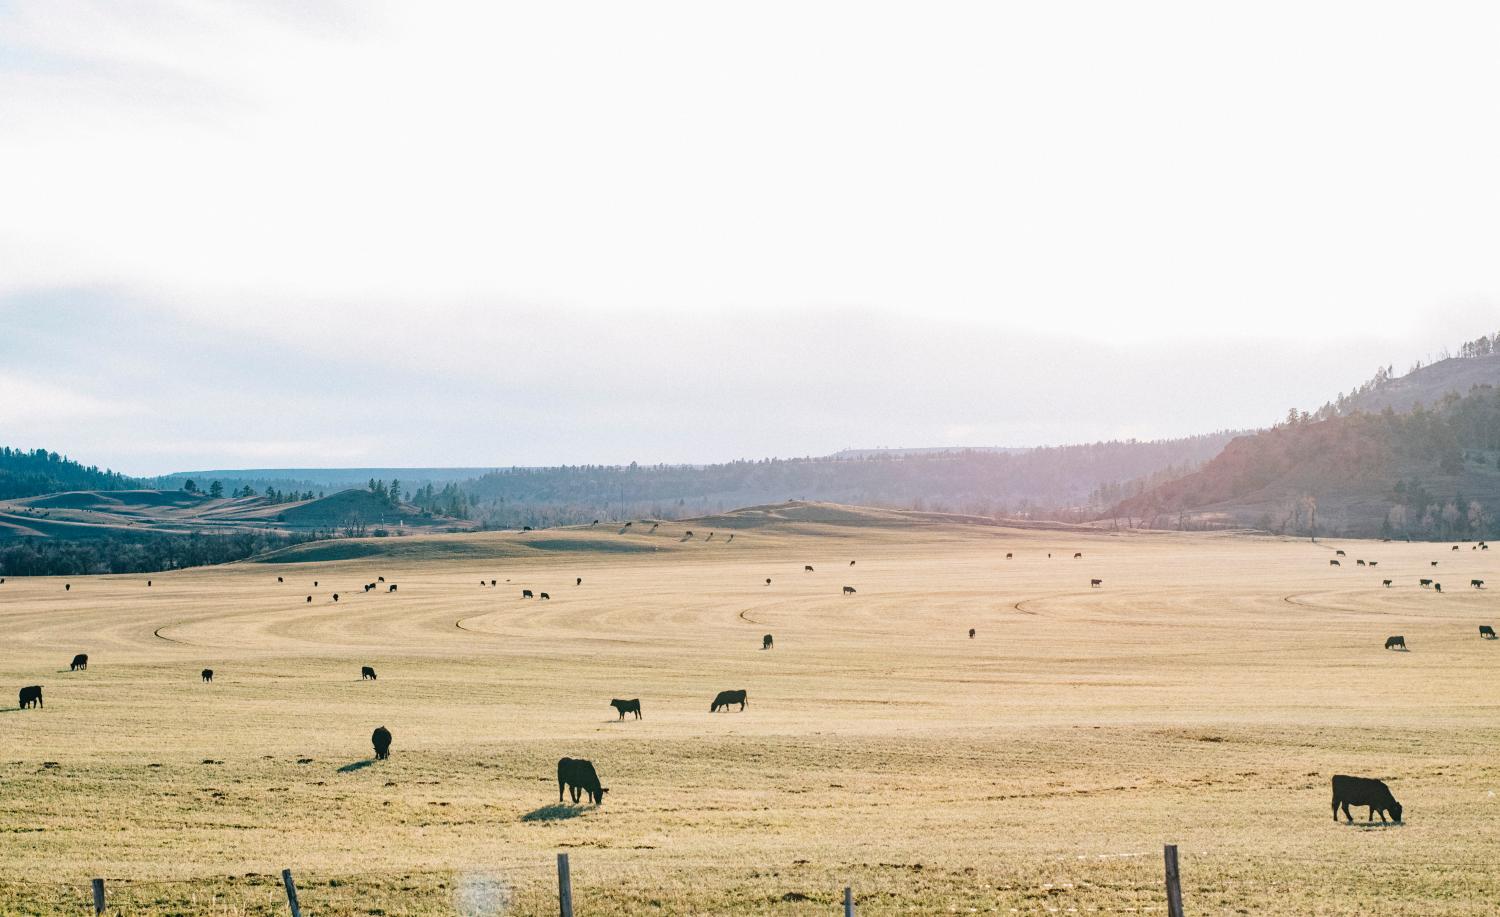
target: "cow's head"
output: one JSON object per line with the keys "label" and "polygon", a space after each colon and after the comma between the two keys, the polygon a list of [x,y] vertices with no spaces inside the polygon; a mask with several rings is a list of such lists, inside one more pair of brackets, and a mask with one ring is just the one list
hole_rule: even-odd
{"label": "cow's head", "polygon": [[[595,798],[596,804],[602,804],[604,794],[608,792],[608,788],[602,787],[596,791]],[[1399,817],[1397,819],[1399,822]]]}
{"label": "cow's head", "polygon": [[1403,809],[1400,803],[1392,800],[1389,810],[1393,819],[1396,823],[1401,823]]}

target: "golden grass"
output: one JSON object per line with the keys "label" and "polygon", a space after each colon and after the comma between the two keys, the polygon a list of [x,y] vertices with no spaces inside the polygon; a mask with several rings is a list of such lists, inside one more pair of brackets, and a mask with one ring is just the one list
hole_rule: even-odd
{"label": "golden grass", "polygon": [[[1500,553],[1349,541],[1346,567],[1327,566],[1334,546],[1235,536],[1064,533],[916,522],[874,515],[862,525],[822,525],[804,516],[731,531],[677,523],[620,536],[615,525],[580,531],[401,539],[399,556],[301,564],[245,564],[143,576],[20,580],[0,585],[0,686],[45,685],[46,710],[0,711],[0,913],[82,912],[90,876],[107,876],[113,902],[130,914],[284,914],[276,874],[291,866],[309,914],[555,913],[553,856],[570,851],[579,914],[833,913],[844,884],[854,885],[862,913],[1163,913],[1161,844],[1178,842],[1190,914],[1492,914],[1500,893],[1496,861],[1500,643],[1478,639],[1477,624],[1500,624],[1500,608],[1468,579],[1500,580]],[[1408,812],[1405,826],[1371,830],[1332,822],[1328,778],[1338,772],[1386,777]],[[556,808],[555,760],[562,755],[592,758],[611,791],[603,807]],[[725,687],[750,691],[747,711],[709,715],[709,700]],[[391,760],[370,763],[369,732],[383,724],[395,734]],[[616,722],[611,697],[642,698],[645,719]],[[656,547],[632,554],[597,549],[600,538]],[[1447,593],[1417,589],[1434,558]],[[379,574],[400,585],[397,595],[359,590]],[[1404,634],[1410,653],[1382,650],[1387,634]],[[65,671],[73,652],[90,653],[88,672]],[[551,602],[520,600],[522,586],[551,593]],[[361,664],[376,666],[380,680],[361,682]]]}

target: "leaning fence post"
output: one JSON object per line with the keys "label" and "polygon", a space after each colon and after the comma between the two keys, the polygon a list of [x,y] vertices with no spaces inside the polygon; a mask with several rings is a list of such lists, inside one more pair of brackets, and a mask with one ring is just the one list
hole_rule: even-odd
{"label": "leaning fence post", "polygon": [[1168,917],[1183,917],[1183,911],[1180,884],[1180,878],[1178,858],[1178,849],[1176,845],[1165,845],[1164,850],[1166,888]]}
{"label": "leaning fence post", "polygon": [[92,878],[92,894],[95,914],[104,914],[106,907],[105,886],[103,878]]}
{"label": "leaning fence post", "polygon": [[297,895],[296,887],[290,869],[283,869],[282,873],[282,877],[292,917],[301,917],[301,913]]}
{"label": "leaning fence post", "polygon": [[557,860],[560,917],[573,917],[573,908],[568,853],[558,853]]}
{"label": "leaning fence post", "polygon": [[844,913],[845,917],[855,917],[855,910],[853,896],[851,887],[846,886],[843,897]]}

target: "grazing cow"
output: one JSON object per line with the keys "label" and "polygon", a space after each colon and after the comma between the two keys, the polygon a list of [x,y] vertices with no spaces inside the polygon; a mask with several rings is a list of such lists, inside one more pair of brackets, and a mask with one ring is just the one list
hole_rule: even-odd
{"label": "grazing cow", "polygon": [[331,595],[334,602],[338,602],[339,600],[339,593],[335,593]]}
{"label": "grazing cow", "polygon": [[391,584],[388,589],[388,593],[396,593],[398,588],[396,584]]}
{"label": "grazing cow", "polygon": [[1004,558],[1008,560],[1013,558],[1013,554],[1011,552],[1007,552]]}
{"label": "grazing cow", "polygon": [[1336,550],[1336,556],[1346,556],[1345,551],[1341,549]]}
{"label": "grazing cow", "polygon": [[617,712],[619,716],[619,720],[623,720],[628,713],[633,713],[636,719],[642,719],[640,699],[627,700],[621,699],[614,699],[609,703]]}
{"label": "grazing cow", "polygon": [[1362,559],[1357,559],[1356,562],[1357,566],[1366,566],[1366,562]]}
{"label": "grazing cow", "polygon": [[375,728],[371,737],[373,749],[377,760],[383,760],[388,759],[392,736],[389,730],[385,726]]}
{"label": "grazing cow", "polygon": [[310,595],[309,594],[306,598],[306,603],[311,603],[313,599],[314,598]]}
{"label": "grazing cow", "polygon": [[70,671],[87,670],[88,658],[87,654],[76,654],[70,665]]}
{"label": "grazing cow", "polygon": [[1453,551],[1458,551],[1460,550],[1460,546],[1458,545],[1453,545],[1451,549]]}
{"label": "grazing cow", "polygon": [[69,583],[70,584],[65,584],[65,591],[70,591],[71,589],[71,584]]}
{"label": "grazing cow", "polygon": [[1429,578],[1423,578],[1419,580],[1419,586],[1425,588],[1431,586],[1433,582],[1433,580]]}
{"label": "grazing cow", "polygon": [[856,590],[854,587],[845,585],[842,590],[844,595],[855,594]]}
{"label": "grazing cow", "polygon": [[277,579],[278,583],[284,583],[284,578],[278,575]]}
{"label": "grazing cow", "polygon": [[1472,588],[1479,589],[1483,589],[1485,580],[1481,579],[1472,579],[1470,584]]}
{"label": "grazing cow", "polygon": [[213,669],[204,668],[201,673],[201,678],[203,682],[208,683],[213,681],[214,673]]}
{"label": "grazing cow", "polygon": [[596,526],[599,522],[601,520],[595,519],[591,523],[590,527]]}
{"label": "grazing cow", "polygon": [[540,600],[550,600],[550,595],[546,592],[542,592],[538,595]]}
{"label": "grazing cow", "polygon": [[731,533],[728,537],[726,541],[726,544],[732,542],[734,538],[734,533]]}
{"label": "grazing cow", "polygon": [[1438,566],[1439,562],[1437,561],[1431,561],[1431,566],[1434,567]]}
{"label": "grazing cow", "polygon": [[1398,647],[1403,650],[1407,649],[1406,645],[1404,641],[1404,635],[1389,636],[1385,643],[1385,649],[1389,650]]}
{"label": "grazing cow", "polygon": [[33,706],[40,708],[44,706],[41,685],[22,687],[19,692],[19,708],[26,709]]}
{"label": "grazing cow", "polygon": [[377,676],[373,667],[367,665],[362,667],[361,672],[362,680],[377,680]]}
{"label": "grazing cow", "polygon": [[715,532],[711,532],[705,541],[711,541],[714,536]]}
{"label": "grazing cow", "polygon": [[1102,579],[1095,578],[1090,580],[1091,588],[1097,588],[1102,586]]}
{"label": "grazing cow", "polygon": [[854,566],[857,562],[855,560],[851,560],[849,564],[850,566]]}
{"label": "grazing cow", "polygon": [[1384,587],[1389,588],[1392,584],[1392,580],[1386,579],[1382,581]]}
{"label": "grazing cow", "polygon": [[1334,559],[1330,559],[1329,564],[1332,566],[1341,566],[1341,564],[1338,560]]}
{"label": "grazing cow", "polygon": [[559,803],[563,803],[563,795],[565,786],[570,792],[572,801],[575,805],[579,803],[581,792],[587,793],[590,802],[596,805],[601,804],[604,795],[609,789],[602,786],[592,763],[587,760],[564,757],[558,760],[557,770],[559,789]]}
{"label": "grazing cow", "polygon": [[[150,587],[152,586],[152,580],[148,579],[147,586]],[[3,583],[3,580],[0,580],[0,583]]]}
{"label": "grazing cow", "polygon": [[491,579],[489,583],[491,587],[493,587],[497,586],[497,582],[495,579]]}
{"label": "grazing cow", "polygon": [[969,628],[968,635],[970,639],[974,638],[976,634],[976,630],[973,628]]}
{"label": "grazing cow", "polygon": [[711,713],[716,712],[721,708],[727,710],[730,705],[738,703],[742,712],[748,702],[746,690],[726,690],[718,693],[711,705]]}
{"label": "grazing cow", "polygon": [[764,634],[762,642],[762,650],[774,649],[774,642],[772,634]]}
{"label": "grazing cow", "polygon": [[1368,564],[1369,567],[1373,568],[1377,566],[1379,562],[1375,561],[1370,561]]}
{"label": "grazing cow", "polygon": [[314,586],[316,589],[319,585],[319,581],[314,581]]}
{"label": "grazing cow", "polygon": [[532,527],[528,525],[529,526],[523,526],[522,532],[527,532],[532,531]]}
{"label": "grazing cow", "polygon": [[1496,634],[1492,626],[1488,625],[1479,625],[1479,633],[1482,638],[1494,639],[1496,638]]}
{"label": "grazing cow", "polygon": [[[654,533],[654,531],[658,528],[660,523],[653,523],[651,528],[648,532],[648,534]],[[627,527],[630,525],[627,523]]]}
{"label": "grazing cow", "polygon": [[576,578],[575,586],[581,586],[581,584],[582,580],[580,576]]}
{"label": "grazing cow", "polygon": [[381,583],[385,583],[385,578],[382,576],[378,576],[377,581],[377,582]]}
{"label": "grazing cow", "polygon": [[[1485,543],[1481,543],[1479,547],[1481,551],[1485,551],[1489,550],[1489,546]],[[4,582],[1,579],[0,582]]]}
{"label": "grazing cow", "polygon": [[768,587],[772,582],[771,578],[766,578],[765,583]]}
{"label": "grazing cow", "polygon": [[522,589],[522,598],[533,598],[534,596],[533,591],[529,589]]}
{"label": "grazing cow", "polygon": [[1074,554],[1074,559],[1081,559],[1084,555],[1080,552],[1078,552]]}
{"label": "grazing cow", "polygon": [[1436,582],[1432,585],[1435,591],[1441,593],[1442,589],[1441,583]]}
{"label": "grazing cow", "polygon": [[815,572],[813,566],[809,565],[804,565],[804,572]]}
{"label": "grazing cow", "polygon": [[1387,812],[1398,825],[1402,820],[1402,806],[1394,798],[1386,784],[1377,779],[1340,775],[1332,777],[1332,811],[1335,822],[1341,807],[1348,823],[1353,821],[1349,809],[1349,805],[1369,807],[1368,821],[1372,821],[1378,811],[1385,824]]}
{"label": "grazing cow", "polygon": [[366,594],[374,588],[375,584],[365,584],[363,587],[363,590]]}

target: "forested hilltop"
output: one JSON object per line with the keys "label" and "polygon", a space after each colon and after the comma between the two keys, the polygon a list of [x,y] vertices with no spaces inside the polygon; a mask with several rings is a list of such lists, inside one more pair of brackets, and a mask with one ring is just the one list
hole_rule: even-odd
{"label": "forested hilltop", "polygon": [[74,490],[121,490],[141,486],[137,480],[109,470],[81,464],[55,452],[42,449],[27,450],[0,446],[0,499],[11,499]]}
{"label": "forested hilltop", "polygon": [[1199,471],[1122,502],[1111,513],[1130,524],[1172,528],[1250,526],[1281,533],[1453,539],[1490,538],[1500,535],[1500,389],[1484,384],[1461,396],[1450,392],[1434,405],[1399,413],[1389,406],[1377,413],[1335,414],[1320,420],[1296,414],[1270,430],[1236,439]]}

